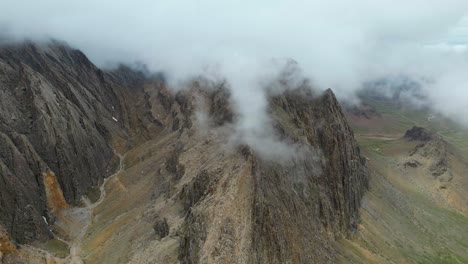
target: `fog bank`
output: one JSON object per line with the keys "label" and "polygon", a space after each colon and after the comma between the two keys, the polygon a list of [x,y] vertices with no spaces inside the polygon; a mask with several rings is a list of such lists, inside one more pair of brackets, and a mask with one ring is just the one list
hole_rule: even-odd
{"label": "fog bank", "polygon": [[[35,40],[60,39],[82,50],[100,67],[109,67],[118,62],[131,63],[137,61],[147,64],[150,70],[166,72],[172,81],[184,79],[214,67],[231,82],[234,98],[240,109],[257,107],[248,111],[257,111],[261,117],[265,102],[257,82],[259,76],[270,75],[270,62],[274,59],[292,58],[299,63],[305,77],[310,78],[318,89],[332,88],[338,96],[352,101],[356,90],[361,88],[362,83],[376,79],[403,75],[422,82],[422,88],[437,111],[452,117],[468,125],[468,111],[465,106],[468,101],[468,17],[468,0],[406,1],[398,0],[368,1],[360,0],[350,1],[328,0],[310,1],[292,0],[219,1],[211,0],[190,1],[180,0],[95,1],[91,0],[71,1],[46,0],[42,1],[10,1],[2,0],[0,14],[0,30],[2,38],[21,40],[27,38]],[[252,122],[247,115],[242,126],[249,126]]]}

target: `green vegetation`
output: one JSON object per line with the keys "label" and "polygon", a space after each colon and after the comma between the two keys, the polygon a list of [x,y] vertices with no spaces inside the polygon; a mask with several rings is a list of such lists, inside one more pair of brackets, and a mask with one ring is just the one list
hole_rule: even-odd
{"label": "green vegetation", "polygon": [[359,137],[355,139],[357,140],[359,145],[364,149],[368,151],[377,152],[375,153],[380,153],[381,149],[392,142],[392,140],[388,140],[379,138],[365,137]]}
{"label": "green vegetation", "polygon": [[431,264],[435,263],[440,264],[466,264],[468,263],[468,259],[465,259],[461,257],[454,255],[443,253],[439,253],[437,256],[423,260],[417,263],[424,264]]}
{"label": "green vegetation", "polygon": [[88,199],[89,199],[91,203],[94,203],[98,201],[100,197],[101,193],[100,188],[95,186],[93,187],[88,187],[86,195]]}
{"label": "green vegetation", "polygon": [[38,245],[38,247],[49,252],[57,257],[61,258],[65,258],[69,255],[70,249],[69,245],[66,243],[60,240],[56,239],[51,239],[46,242],[42,244]]}
{"label": "green vegetation", "polygon": [[[368,132],[376,132],[376,130],[382,130],[384,132],[394,132],[403,133],[413,126],[420,126],[425,127],[442,134],[459,139],[462,137],[467,138],[468,134],[468,129],[461,126],[453,121],[438,115],[433,114],[429,109],[418,109],[413,107],[403,106],[390,100],[370,98],[365,98],[365,102],[376,110],[382,117],[384,121],[380,129],[377,127],[373,127],[365,130]],[[364,128],[357,127],[355,131],[359,131]]]}
{"label": "green vegetation", "polygon": [[[428,110],[407,108],[402,107],[389,100],[370,99],[366,98],[365,102],[373,107],[379,115],[366,119],[350,120],[350,124],[355,132],[356,138],[369,162],[371,172],[370,189],[364,198],[361,214],[360,229],[354,239],[342,241],[341,262],[346,263],[451,263],[468,263],[468,216],[440,202],[440,198],[435,198],[441,191],[437,189],[437,180],[423,174],[418,176],[415,169],[406,170],[400,163],[417,142],[410,142],[400,139],[407,130],[414,126],[422,126],[438,133],[453,146],[454,155],[468,162],[468,129],[446,118],[432,115]],[[445,193],[452,192],[457,189],[446,189]],[[467,177],[463,173],[454,177]],[[468,186],[457,187],[468,190]],[[466,184],[465,180],[456,184]],[[419,168],[419,174],[424,172]]]}

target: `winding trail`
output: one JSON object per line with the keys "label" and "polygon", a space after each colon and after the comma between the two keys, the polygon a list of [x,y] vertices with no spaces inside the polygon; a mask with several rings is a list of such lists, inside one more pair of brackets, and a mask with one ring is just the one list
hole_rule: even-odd
{"label": "winding trail", "polygon": [[70,244],[70,255],[66,259],[67,263],[74,264],[85,264],[81,256],[81,246],[83,239],[87,232],[92,222],[93,218],[93,213],[94,209],[102,203],[105,198],[107,194],[105,189],[106,183],[110,180],[114,178],[122,172],[124,168],[123,161],[126,154],[122,155],[114,151],[119,158],[119,168],[117,172],[110,176],[105,179],[103,183],[100,187],[100,197],[96,202],[91,204],[89,201],[85,201],[86,207],[71,209],[81,211],[80,213],[85,215],[82,220],[84,223],[83,227],[78,234],[73,240]]}
{"label": "winding trail", "polygon": [[[126,154],[122,155],[114,151],[115,155],[119,157],[119,169],[112,175],[104,179],[104,181],[100,187],[100,197],[95,203],[91,203],[86,197],[83,197],[85,207],[75,207],[62,211],[62,214],[66,214],[71,221],[62,223],[62,228],[63,228],[76,235],[72,235],[71,241],[64,239],[57,235],[54,236],[55,239],[69,245],[69,255],[64,258],[58,257],[47,250],[31,245],[22,245],[22,251],[28,256],[42,256],[43,263],[72,264],[85,264],[81,255],[81,246],[84,238],[94,218],[94,209],[102,203],[106,197],[107,194],[105,188],[108,181],[118,176],[124,169],[123,161]],[[79,223],[77,230],[73,231],[73,224]]]}
{"label": "winding trail", "polygon": [[403,136],[397,135],[393,135],[375,134],[367,134],[357,133],[355,134],[356,138],[360,138],[375,139],[384,140],[388,141],[391,140],[395,140],[400,138]]}

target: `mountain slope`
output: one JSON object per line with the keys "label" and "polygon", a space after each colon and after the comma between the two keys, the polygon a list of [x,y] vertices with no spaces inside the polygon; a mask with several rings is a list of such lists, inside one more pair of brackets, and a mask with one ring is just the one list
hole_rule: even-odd
{"label": "mountain slope", "polygon": [[[352,126],[361,131],[356,137],[369,163],[371,174],[369,191],[364,197],[361,212],[361,223],[353,239],[343,240],[341,263],[467,263],[468,228],[468,201],[465,194],[468,187],[468,161],[466,149],[467,130],[424,109],[409,108],[402,104],[381,98],[372,98],[363,101],[376,109],[377,114],[364,120],[353,113],[347,113]],[[379,125],[384,119],[386,124],[408,124],[406,125],[394,125],[390,131]],[[415,127],[422,125],[431,129]],[[402,130],[406,126],[408,131]]]}
{"label": "mountain slope", "polygon": [[[112,159],[114,155],[111,143],[118,138],[126,139],[138,111],[126,98],[138,95],[137,91],[130,94],[130,87],[123,88],[118,76],[98,70],[81,52],[58,43],[39,45],[25,43],[0,48],[0,144],[0,162],[1,172],[0,191],[0,222],[19,243],[44,240],[51,236],[47,224],[52,223],[60,210],[78,202],[95,186],[102,182],[105,176],[110,175],[113,169]],[[144,78],[137,73],[129,73],[136,83]]]}
{"label": "mountain slope", "polygon": [[[335,242],[337,238],[348,236],[357,226],[360,201],[367,188],[368,177],[367,166],[339,105],[330,89],[319,96],[309,86],[293,87],[282,94],[270,96],[268,112],[272,119],[275,137],[293,149],[294,155],[276,159],[260,155],[254,147],[232,141],[238,117],[225,84],[213,83],[202,78],[193,81],[188,89],[174,93],[162,82],[124,68],[111,72],[101,71],[91,64],[82,53],[55,43],[44,47],[29,44],[5,48],[1,57],[6,74],[2,86],[5,100],[13,103],[4,105],[2,132],[10,139],[16,133],[21,135],[30,147],[21,149],[19,143],[6,143],[11,149],[2,156],[3,163],[12,173],[2,178],[20,181],[1,186],[2,190],[17,190],[2,199],[2,206],[11,203],[9,210],[2,211],[1,223],[14,240],[23,243],[39,240],[29,245],[23,245],[16,254],[9,254],[5,259],[17,257],[28,263],[177,263],[334,263],[337,254]],[[10,217],[28,203],[33,203],[32,218],[25,217],[22,222],[12,221]],[[24,162],[31,171],[28,177],[18,171],[17,160]],[[122,168],[97,189],[105,177],[115,172],[118,166],[116,156],[122,156]],[[15,232],[17,228],[28,226],[33,236]],[[21,78],[38,80],[18,85]],[[21,117],[14,121],[7,121],[11,113]],[[21,103],[26,100],[32,102],[23,110]],[[31,123],[22,124],[31,114]],[[55,239],[42,243],[48,237],[53,235]],[[15,94],[18,89],[29,95]],[[10,160],[11,152],[19,157]],[[29,77],[24,77],[23,71],[29,71]],[[33,167],[37,160],[41,166]]]}

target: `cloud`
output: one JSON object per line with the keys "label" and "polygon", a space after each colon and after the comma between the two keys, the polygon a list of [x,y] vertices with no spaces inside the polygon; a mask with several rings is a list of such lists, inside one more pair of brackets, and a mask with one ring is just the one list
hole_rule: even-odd
{"label": "cloud", "polygon": [[[305,76],[311,78],[319,89],[333,88],[340,98],[352,98],[356,90],[366,81],[393,76],[406,75],[417,80],[431,78],[432,82],[423,85],[422,89],[426,91],[437,110],[448,115],[457,116],[459,120],[468,124],[459,113],[463,110],[468,98],[468,74],[462,74],[468,71],[468,17],[468,0],[405,1],[401,0],[383,0],[379,1],[363,0],[318,0],[314,1],[294,0],[278,0],[228,1],[204,0],[195,1],[177,0],[96,1],[92,0],[72,1],[47,0],[41,1],[20,0],[14,1],[2,0],[0,14],[0,32],[15,38],[47,39],[51,37],[66,41],[85,52],[99,66],[108,66],[115,62],[143,61],[151,70],[165,70],[174,80],[197,74],[208,65],[217,65],[233,86],[233,95],[241,111],[263,111],[266,103],[262,89],[258,88],[258,76],[272,73],[270,67],[265,65],[276,59],[292,58],[300,64]],[[253,126],[248,113],[241,126]]]}

